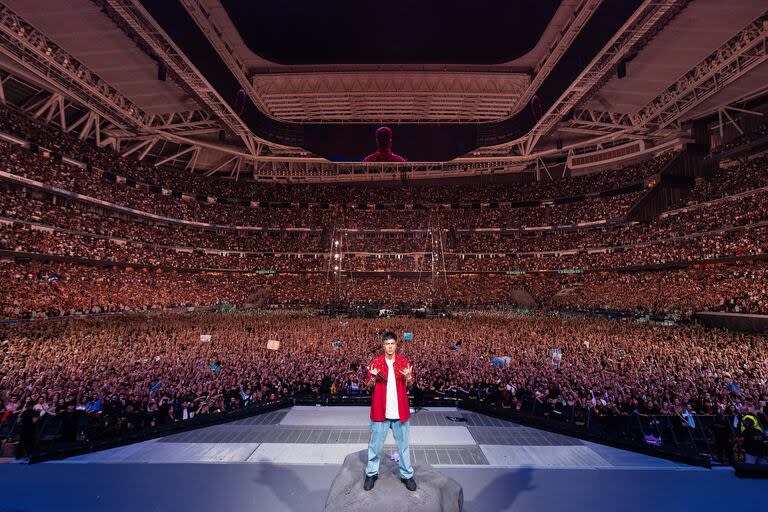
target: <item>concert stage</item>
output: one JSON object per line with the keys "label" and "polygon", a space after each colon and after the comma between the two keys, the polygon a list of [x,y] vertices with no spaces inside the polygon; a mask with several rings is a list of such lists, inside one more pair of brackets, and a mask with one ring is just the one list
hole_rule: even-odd
{"label": "concert stage", "polygon": [[[327,493],[345,455],[368,447],[368,407],[297,407],[68,459],[33,465],[11,463],[0,465],[0,511],[75,510],[145,511],[238,510],[280,511],[285,510],[322,511]],[[723,510],[734,503],[756,503],[765,496],[765,481],[737,479],[730,468],[704,469],[611,448],[458,409],[424,408],[412,414],[411,441],[413,464],[429,463],[463,485],[466,511],[547,510],[591,511],[604,510]],[[382,454],[388,456],[395,447],[390,434]]]}

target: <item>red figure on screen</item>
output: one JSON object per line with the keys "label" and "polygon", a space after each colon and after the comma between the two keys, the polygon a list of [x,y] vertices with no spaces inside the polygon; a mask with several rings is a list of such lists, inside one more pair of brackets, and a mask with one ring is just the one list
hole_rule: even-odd
{"label": "red figure on screen", "polygon": [[376,131],[376,141],[378,149],[377,151],[365,157],[364,162],[406,162],[405,158],[392,152],[392,132],[390,128],[383,126]]}

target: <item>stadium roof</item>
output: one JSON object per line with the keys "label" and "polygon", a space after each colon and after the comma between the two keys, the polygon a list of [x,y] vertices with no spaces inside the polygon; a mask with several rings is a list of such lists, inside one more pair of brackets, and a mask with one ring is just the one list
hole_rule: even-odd
{"label": "stadium roof", "polygon": [[[470,6],[427,2],[403,15],[406,2],[388,2],[386,14],[377,14],[380,3],[244,2],[221,0],[1,0],[0,55],[8,101],[50,121],[60,109],[68,129],[75,124],[83,137],[95,137],[121,151],[199,172],[234,177],[276,176],[317,180],[350,173],[397,175],[396,166],[365,166],[329,160],[358,160],[371,149],[373,131],[381,122],[394,124],[397,150],[414,162],[404,167],[433,170],[468,169],[473,172],[520,168],[531,162],[577,149],[641,139],[650,146],[686,132],[683,123],[731,103],[765,94],[767,9],[760,0],[733,0],[725,10],[717,0],[622,1],[592,0],[533,1],[518,3],[476,2]],[[619,78],[616,70],[623,65],[627,76]]]}

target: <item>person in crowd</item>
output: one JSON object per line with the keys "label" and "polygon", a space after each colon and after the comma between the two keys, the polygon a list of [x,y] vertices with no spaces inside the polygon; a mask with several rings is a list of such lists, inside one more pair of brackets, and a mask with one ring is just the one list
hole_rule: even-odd
{"label": "person in crowd", "polygon": [[17,447],[16,459],[27,458],[33,455],[36,441],[36,433],[40,417],[40,413],[34,409],[35,401],[29,400],[19,416],[20,432],[20,436],[19,443]]}
{"label": "person in crowd", "polygon": [[768,438],[764,432],[759,428],[754,417],[749,417],[742,420],[743,428],[741,435],[743,439],[743,447],[745,454],[745,463],[750,464],[768,464],[766,460],[766,453],[768,446]]}

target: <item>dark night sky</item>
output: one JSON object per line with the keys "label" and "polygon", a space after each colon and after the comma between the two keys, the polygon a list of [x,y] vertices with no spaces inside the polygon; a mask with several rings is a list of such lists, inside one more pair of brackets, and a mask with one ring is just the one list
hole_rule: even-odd
{"label": "dark night sky", "polygon": [[468,1],[446,0],[394,0],[386,2],[363,0],[264,0],[260,1],[222,0],[223,5],[248,46],[258,55],[283,64],[380,63],[443,63],[492,64],[511,60],[526,53],[534,47],[560,4],[560,0],[482,0]]}

